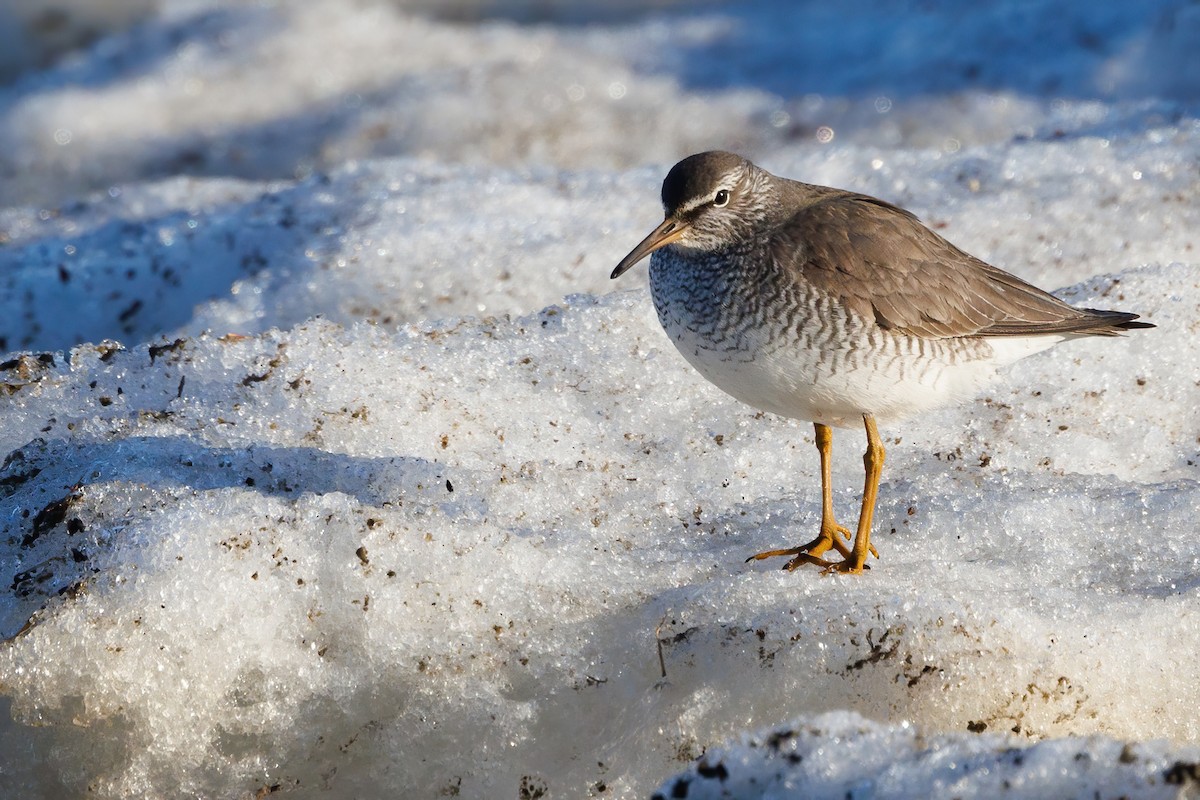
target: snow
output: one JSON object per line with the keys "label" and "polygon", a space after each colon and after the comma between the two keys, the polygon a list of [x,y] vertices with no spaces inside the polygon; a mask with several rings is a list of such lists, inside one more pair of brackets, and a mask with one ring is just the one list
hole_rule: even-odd
{"label": "snow", "polygon": [[745,737],[738,747],[706,753],[692,769],[668,782],[653,798],[683,797],[704,798],[800,796],[824,800],[876,797],[927,797],[986,798],[1021,796],[1067,798],[1116,797],[1179,797],[1182,787],[1195,780],[1195,765],[1174,760],[1162,742],[1132,745],[1101,737],[1065,737],[1032,744],[1009,737],[967,733],[929,737],[908,724],[888,726],[870,722],[851,712],[829,712],[801,726],[782,726],[763,735]]}
{"label": "snow", "polygon": [[[70,2],[52,30],[13,2],[0,109],[0,521],[0,797],[203,797],[670,796],[707,797],[1181,797],[1200,787],[1200,467],[1199,74],[1194,3],[1062,4],[1051,15],[1026,4],[853,3],[853,12],[770,3],[634,4],[223,2]],[[962,247],[1084,306],[1136,311],[1158,328],[1066,344],[1012,366],[977,400],[890,426],[874,540],[882,556],[864,576],[831,577],[742,562],[748,554],[810,538],[819,520],[819,481],[810,425],[758,413],[721,393],[688,368],[657,325],[640,267],[613,284],[607,273],[660,218],[658,183],[677,157],[715,146],[741,150],[776,173],[867,192],[904,204]],[[834,474],[839,517],[851,519],[861,486],[861,432],[836,432]]]}

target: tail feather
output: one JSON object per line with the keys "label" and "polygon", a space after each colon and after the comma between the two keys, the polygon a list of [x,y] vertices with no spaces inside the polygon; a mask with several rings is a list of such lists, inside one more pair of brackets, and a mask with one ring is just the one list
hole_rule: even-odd
{"label": "tail feather", "polygon": [[1126,330],[1155,328],[1154,324],[1146,322],[1139,322],[1140,315],[1134,313],[1092,309],[1081,309],[1087,312],[1090,318],[1088,327],[1080,327],[1079,332],[1097,335],[1119,335]]}
{"label": "tail feather", "polygon": [[1058,320],[1048,321],[1044,320],[1034,322],[1015,320],[1000,321],[981,331],[981,335],[994,336],[1012,336],[1050,334],[1065,334],[1111,336],[1121,335],[1124,331],[1138,329],[1155,328],[1154,323],[1138,322],[1140,315],[1134,313],[1105,310],[1079,308],[1074,310],[1080,312]]}

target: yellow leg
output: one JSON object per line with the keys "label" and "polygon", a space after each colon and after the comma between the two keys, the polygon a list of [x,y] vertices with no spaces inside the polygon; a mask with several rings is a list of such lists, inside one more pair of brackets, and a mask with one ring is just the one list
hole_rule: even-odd
{"label": "yellow leg", "polygon": [[858,526],[851,552],[843,561],[830,565],[829,570],[857,574],[862,572],[868,552],[878,556],[870,542],[870,535],[877,498],[880,478],[885,458],[885,452],[872,415],[865,413],[863,417],[868,441],[864,456],[865,480]]}
{"label": "yellow leg", "polygon": [[[839,537],[850,540],[850,532],[845,528],[837,524],[834,517],[831,469],[832,439],[832,430],[828,426],[814,422],[815,437],[820,459],[822,494],[822,517],[820,533],[816,539],[804,548],[812,556],[820,556],[832,547],[838,550],[843,557],[848,557],[850,553]],[[788,565],[792,569],[799,565]]]}
{"label": "yellow leg", "polygon": [[[831,570],[862,573],[867,551],[878,557],[878,553],[868,540],[884,453],[872,416],[864,415],[868,438],[868,450],[864,460],[867,465],[867,481],[863,499],[863,511],[860,516],[858,533],[855,537],[853,550],[842,543],[840,536],[850,540],[850,531],[836,523],[833,508],[831,468],[832,430],[826,425],[814,423],[815,438],[820,458],[822,490],[822,521],[819,535],[811,541],[798,547],[766,551],[750,556],[747,561],[760,560],[777,556],[792,556],[791,560],[782,568],[791,572],[803,564],[813,564]],[[836,549],[843,559],[838,562],[829,562],[820,557],[832,548]],[[872,463],[875,467],[872,479]],[[864,536],[864,514],[866,535]]]}

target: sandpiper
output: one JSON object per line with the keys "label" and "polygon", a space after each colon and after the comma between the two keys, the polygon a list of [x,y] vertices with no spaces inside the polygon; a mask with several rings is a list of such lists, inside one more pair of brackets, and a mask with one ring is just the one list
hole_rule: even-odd
{"label": "sandpiper", "polygon": [[[649,254],[650,287],[660,322],[683,356],[706,378],[732,396],[759,409],[813,422],[820,459],[823,514],[818,536],[802,546],[756,553],[749,560],[789,555],[784,570],[810,563],[830,571],[862,573],[868,553],[878,556],[869,539],[885,452],[875,422],[886,422],[971,396],[1001,367],[1063,341],[1086,336],[1113,336],[1130,329],[1155,327],[1131,313],[1077,308],[960,250],[903,209],[874,197],[777,177],[736,154],[715,151],[692,155],[672,167],[661,188],[665,220],[628,254],[611,273],[614,280]],[[866,428],[865,482],[857,528],[849,548],[850,532],[834,520],[831,482],[832,426],[847,427],[862,421]],[[841,560],[821,558],[833,548]]]}

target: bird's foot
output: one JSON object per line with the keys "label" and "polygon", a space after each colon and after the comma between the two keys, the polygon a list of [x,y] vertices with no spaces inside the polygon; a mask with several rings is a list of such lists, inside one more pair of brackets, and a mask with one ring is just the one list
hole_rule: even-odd
{"label": "bird's foot", "polygon": [[[840,525],[836,525],[836,532],[848,542],[853,538],[853,534],[847,529]],[[835,538],[834,543],[839,546],[837,548],[844,558],[850,558],[850,551],[842,545]],[[879,554],[873,544],[868,544],[870,554],[876,558],[879,558]]]}
{"label": "bird's foot", "polygon": [[[845,557],[849,555],[849,550],[836,537],[823,534],[806,544],[797,547],[771,550],[757,553],[746,559],[746,562],[782,556],[789,556],[793,559],[783,568],[792,571],[802,563],[813,563],[824,567],[829,563],[819,557],[833,546]],[[839,532],[845,530],[837,526]]]}
{"label": "bird's foot", "polygon": [[[851,551],[841,540],[851,541],[853,535],[848,529],[835,523],[822,525],[822,531],[814,540],[797,547],[764,551],[751,556],[745,561],[760,560],[780,556],[788,556],[792,558],[781,568],[787,571],[793,571],[805,563],[822,567],[822,573],[839,572],[860,574],[868,566],[854,564]],[[820,557],[831,549],[835,549],[842,557],[842,561],[832,562]],[[873,545],[869,545],[869,552],[878,559],[878,553]]]}
{"label": "bird's foot", "polygon": [[825,575],[837,573],[848,574],[860,574],[871,566],[864,564],[855,564],[852,556],[848,556],[838,561],[830,561],[813,555],[798,548],[791,548],[763,552],[752,556],[747,561],[763,559],[776,556],[793,556],[790,560],[782,566],[783,571],[794,571],[803,565],[810,564],[821,568],[821,574]]}
{"label": "bird's foot", "polygon": [[837,573],[842,574],[862,574],[864,570],[870,569],[870,566],[866,564],[856,564],[852,557],[848,557],[838,562],[823,562],[824,566],[822,570],[821,574],[825,575]]}
{"label": "bird's foot", "polygon": [[[850,550],[837,537],[843,538],[847,542],[851,541],[854,534],[846,528],[840,525],[832,525],[834,533],[830,535],[830,541],[832,546],[845,558],[850,558]],[[879,555],[873,544],[868,544],[869,553],[878,559]],[[808,552],[815,555],[819,555],[829,547],[824,547],[819,551],[815,551],[810,548]],[[824,530],[822,534],[809,545],[821,542],[825,535]]]}
{"label": "bird's foot", "polygon": [[795,548],[779,549],[761,552],[753,555],[746,559],[747,562],[781,556],[789,556],[793,557],[782,568],[787,571],[792,571],[804,564],[812,564],[823,567],[830,567],[831,563],[817,556],[807,552],[807,545]]}

